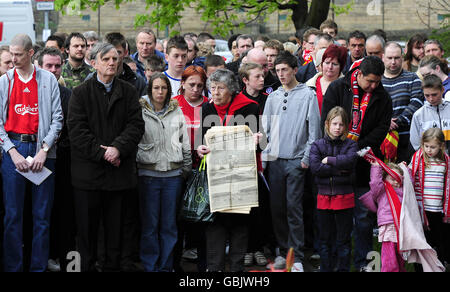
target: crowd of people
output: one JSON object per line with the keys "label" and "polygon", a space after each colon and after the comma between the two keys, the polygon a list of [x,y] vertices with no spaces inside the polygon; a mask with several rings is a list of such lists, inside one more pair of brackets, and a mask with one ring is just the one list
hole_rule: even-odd
{"label": "crowd of people", "polygon": [[[320,272],[351,271],[352,262],[356,271],[369,271],[367,255],[373,250],[375,229],[382,244],[381,271],[405,271],[405,262],[400,252],[398,217],[395,209],[409,193],[403,186],[412,184],[421,220],[418,224],[431,248],[437,252],[436,266],[444,267],[450,263],[450,185],[448,149],[450,141],[450,75],[442,44],[421,34],[412,35],[405,48],[396,42],[387,40],[384,31],[378,30],[369,36],[357,30],[342,38],[334,21],[326,20],[319,29],[311,28],[283,43],[279,40],[242,34],[233,35],[228,40],[232,61],[215,54],[215,38],[207,33],[188,33],[159,41],[151,29],[140,30],[135,37],[136,52],[120,32],[107,33],[101,41],[95,32],[50,35],[42,46],[32,43],[29,36],[18,33],[7,47],[0,47],[0,140],[2,145],[1,264],[2,271],[182,271],[181,259],[196,259],[198,271],[244,271],[246,266],[258,265],[273,269],[285,269],[288,250],[293,247],[294,261],[291,271],[304,272],[306,247],[313,249],[313,258],[320,259]],[[214,213],[213,222],[184,222],[178,215],[186,184],[203,157],[211,151],[203,140],[210,127],[248,125],[254,134],[257,162],[259,207],[253,208],[250,214]],[[29,183],[22,173],[40,173],[45,166],[53,173],[38,185]],[[369,161],[357,153],[369,148],[377,158]],[[73,266],[71,251],[78,251],[80,262]],[[430,267],[416,264],[416,272]]]}

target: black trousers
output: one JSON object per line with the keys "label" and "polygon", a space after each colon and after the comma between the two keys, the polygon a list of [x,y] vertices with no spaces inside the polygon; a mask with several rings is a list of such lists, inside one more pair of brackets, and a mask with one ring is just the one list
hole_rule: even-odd
{"label": "black trousers", "polygon": [[269,175],[270,201],[271,208],[273,229],[280,251],[281,256],[286,257],[289,248],[294,247],[295,262],[303,262],[304,258],[304,248],[305,240],[303,214],[303,199],[305,178],[306,170],[301,168],[301,159],[294,159],[290,160],[282,159],[268,162],[267,166]]}
{"label": "black trousers", "polygon": [[253,208],[251,210],[249,220],[249,235],[248,252],[252,253],[258,251],[263,251],[263,246],[271,244],[271,240],[274,236],[273,233],[271,216],[270,207],[269,191],[265,183],[263,178],[258,173],[258,197],[259,207]]}
{"label": "black trousers", "polygon": [[216,213],[214,222],[208,224],[205,231],[206,237],[207,263],[208,271],[212,272],[225,271],[225,251],[227,240],[229,241],[229,246],[230,272],[240,272],[244,270],[244,257],[247,250],[248,238],[248,219],[249,215],[233,214]]}
{"label": "black trousers", "polygon": [[139,216],[139,203],[138,190],[139,189],[135,188],[128,191],[128,194],[124,197],[123,206],[123,212],[122,245],[121,264],[122,270],[126,271],[130,271],[130,265],[132,269],[132,264],[140,261],[139,257],[140,239],[141,230]]}
{"label": "black trousers", "polygon": [[103,271],[120,271],[121,241],[122,211],[122,202],[124,197],[128,191],[94,191],[82,190],[74,188],[76,222],[78,235],[77,240],[77,245],[81,258],[81,272],[95,271],[95,262],[97,258],[97,246],[99,222],[101,215],[103,220],[105,251],[105,261],[103,267]]}
{"label": "black trousers", "polygon": [[443,217],[443,213],[434,212],[430,212],[426,211],[426,215],[429,223],[429,230],[424,231],[427,241],[436,251],[439,259],[443,264],[444,261],[449,262],[450,240],[449,242],[450,234],[450,224],[442,223]]}
{"label": "black trousers", "polygon": [[75,251],[76,247],[75,242],[76,230],[73,188],[71,182],[71,168],[70,149],[59,147],[57,150],[57,156],[55,168],[55,193],[50,226],[50,258],[54,259],[59,258],[60,260],[61,271],[65,273],[67,264],[67,256],[70,251]]}
{"label": "black trousers", "polygon": [[353,208],[348,209],[338,210],[317,210],[317,216],[319,228],[319,252],[321,260],[320,268],[321,272],[332,272],[336,266],[338,272],[350,272],[351,250],[351,235],[353,224]]}

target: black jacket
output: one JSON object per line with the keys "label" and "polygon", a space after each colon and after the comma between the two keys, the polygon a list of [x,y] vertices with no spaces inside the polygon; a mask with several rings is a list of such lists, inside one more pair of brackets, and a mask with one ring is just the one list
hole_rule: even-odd
{"label": "black jacket", "polygon": [[[104,85],[98,81],[95,73],[93,77],[74,89],[69,103],[68,124],[69,136],[71,143],[72,175],[72,182],[74,187],[86,190],[96,190],[113,191],[133,188],[137,182],[136,159],[137,146],[144,132],[144,123],[136,89],[130,84],[117,78],[114,79],[111,92],[107,93]],[[120,152],[120,167],[115,167],[103,159],[105,151],[100,145],[116,147]]]}
{"label": "black jacket", "polygon": [[268,97],[268,94],[264,92],[260,92],[258,96],[256,98],[247,93],[247,92],[245,88],[240,92],[243,94],[248,98],[256,101],[258,104],[260,112],[260,115],[262,115],[264,110],[265,104]]}
{"label": "black jacket", "polygon": [[147,95],[147,85],[145,79],[134,72],[132,70],[126,63],[123,63],[123,69],[122,73],[119,77],[119,78],[132,84],[136,89],[139,95],[139,97],[146,95]]}
{"label": "black jacket", "polygon": [[[360,136],[359,140],[357,141],[359,150],[369,146],[371,147],[375,155],[381,158],[380,146],[389,131],[392,114],[392,100],[380,82],[379,86],[375,89],[369,102],[362,124]],[[341,78],[332,82],[329,86],[324,97],[322,109],[321,121],[322,129],[328,113],[334,106],[342,106],[351,120],[351,112],[353,101],[353,95],[351,87],[351,75],[356,68]],[[361,158],[357,160],[356,177],[357,186],[368,186],[370,179],[370,164]],[[361,98],[364,92],[360,87],[359,92]]]}
{"label": "black jacket", "polygon": [[60,149],[66,149],[70,148],[70,144],[69,139],[67,126],[68,108],[69,102],[72,92],[71,90],[66,87],[59,85],[60,94],[62,111],[63,111],[64,120],[63,127],[60,133],[60,136],[57,143],[57,147]]}
{"label": "black jacket", "polygon": [[315,63],[312,61],[305,65],[298,68],[296,75],[297,82],[298,81],[302,83],[306,83],[306,82],[317,74],[317,70],[315,66]]}

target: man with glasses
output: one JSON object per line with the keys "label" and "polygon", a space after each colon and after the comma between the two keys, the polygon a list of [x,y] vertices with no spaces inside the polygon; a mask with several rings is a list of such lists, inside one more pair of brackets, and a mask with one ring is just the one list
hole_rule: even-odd
{"label": "man with glasses", "polygon": [[[381,59],[375,56],[366,56],[360,66],[350,71],[343,77],[330,84],[324,97],[322,112],[322,129],[328,113],[334,106],[340,106],[345,109],[351,121],[349,128],[349,138],[357,141],[359,149],[370,147],[377,156],[381,158],[380,146],[387,134],[391,123],[392,111],[392,102],[391,98],[382,85],[381,81],[385,68]],[[361,271],[367,271],[367,255],[372,249],[372,236],[373,215],[359,202],[358,198],[369,190],[370,172],[370,164],[360,157],[356,165],[355,192],[354,225],[355,245],[354,266]]]}
{"label": "man with glasses", "polygon": [[312,51],[310,52],[312,59],[312,61],[305,64],[299,68],[296,74],[296,79],[300,82],[305,83],[312,78],[318,73],[317,68],[320,64],[316,63],[316,58],[317,52],[321,49],[326,49],[329,45],[333,44],[333,38],[328,34],[319,32],[315,37],[314,43],[312,47]]}

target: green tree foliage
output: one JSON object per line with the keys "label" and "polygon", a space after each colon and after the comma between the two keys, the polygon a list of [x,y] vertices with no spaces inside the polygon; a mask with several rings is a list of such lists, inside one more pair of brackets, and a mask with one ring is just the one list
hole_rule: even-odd
{"label": "green tree foliage", "polygon": [[[214,34],[218,34],[224,36],[228,35],[232,29],[239,27],[243,27],[257,20],[265,17],[279,10],[292,10],[292,21],[296,30],[309,26],[318,28],[323,21],[327,18],[330,5],[330,0],[248,0],[244,1],[240,0],[146,0],[146,13],[136,15],[135,20],[135,26],[142,26],[148,23],[163,31],[168,26],[171,30],[172,35],[178,33],[172,28],[181,21],[181,14],[185,8],[190,7],[196,10],[200,16],[200,20],[211,24]],[[55,0],[55,6],[58,11],[68,7],[74,10],[96,9],[108,2],[113,2],[118,10],[123,3],[133,2],[135,0]]]}
{"label": "green tree foliage", "polygon": [[[443,25],[440,29],[434,30],[432,32],[429,36],[428,38],[431,39],[436,39],[440,41],[442,43],[444,51],[444,57],[447,58],[450,56],[450,25],[446,24],[447,25]],[[450,14],[445,17],[450,18]]]}

